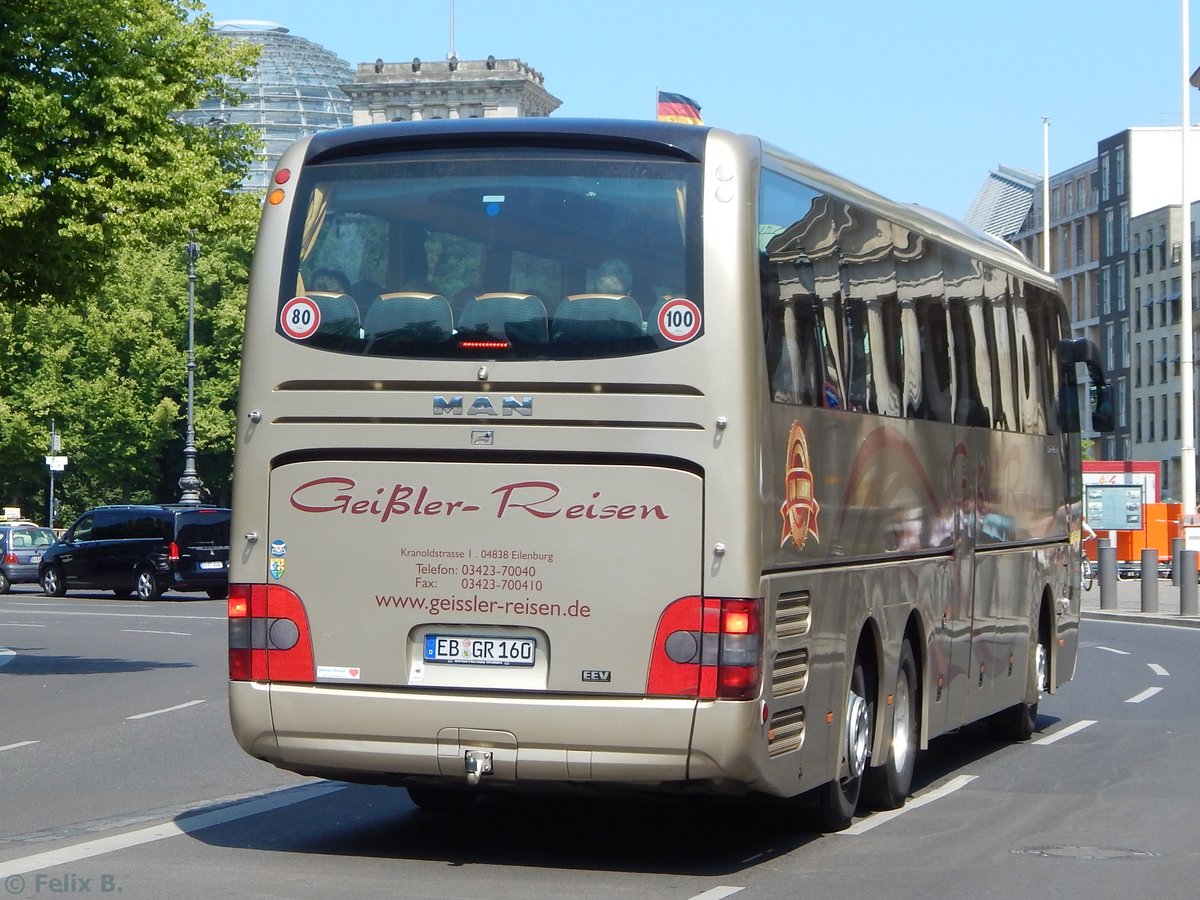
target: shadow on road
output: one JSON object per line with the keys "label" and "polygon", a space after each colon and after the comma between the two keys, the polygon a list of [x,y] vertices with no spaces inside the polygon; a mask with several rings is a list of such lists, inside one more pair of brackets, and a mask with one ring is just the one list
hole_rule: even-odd
{"label": "shadow on road", "polygon": [[[709,876],[726,875],[753,868],[819,839],[811,798],[799,798],[786,804],[711,797],[639,797],[618,799],[585,795],[543,797],[500,794],[484,795],[466,811],[435,813],[416,809],[403,789],[349,784],[345,789],[292,806],[193,833],[192,838],[215,846],[280,852],[443,862],[450,866],[488,865]],[[973,728],[939,739],[920,757],[913,788],[917,794],[953,774],[964,774],[978,761],[1012,745],[989,739],[986,728]],[[1052,721],[1042,717],[1040,728]]]}

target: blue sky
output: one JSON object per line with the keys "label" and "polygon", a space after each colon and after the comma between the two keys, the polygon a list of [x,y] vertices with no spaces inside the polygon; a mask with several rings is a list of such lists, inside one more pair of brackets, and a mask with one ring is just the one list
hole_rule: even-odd
{"label": "blue sky", "polygon": [[[685,94],[700,104],[706,124],[754,134],[901,202],[915,202],[961,218],[990,169],[1001,164],[1042,172],[1042,116],[1050,116],[1050,171],[1066,169],[1094,156],[1097,141],[1131,126],[1179,126],[1181,0],[841,0],[464,0],[455,0],[453,46],[458,58],[520,58],[544,75],[546,90],[563,101],[555,116],[654,118],[655,88]],[[451,47],[451,0],[211,0],[206,6],[215,19],[268,19],[323,45],[350,63],[445,58]],[[1200,24],[1200,2],[1191,3],[1192,37]],[[1190,67],[1200,66],[1200,45],[1191,40]],[[1200,121],[1199,91],[1192,96],[1192,122]]]}

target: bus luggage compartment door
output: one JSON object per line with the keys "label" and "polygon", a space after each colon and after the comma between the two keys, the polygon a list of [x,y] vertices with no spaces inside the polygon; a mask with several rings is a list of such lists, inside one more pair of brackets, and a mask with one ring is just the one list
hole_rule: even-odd
{"label": "bus luggage compartment door", "polygon": [[[424,689],[543,691],[586,694],[645,694],[654,634],[661,613],[673,600],[701,593],[703,488],[701,476],[673,468],[646,466],[347,460],[322,460],[284,464],[271,472],[269,533],[265,545],[268,580],[294,592],[306,609],[317,682],[355,686],[408,686]],[[503,722],[478,727],[511,728]]]}

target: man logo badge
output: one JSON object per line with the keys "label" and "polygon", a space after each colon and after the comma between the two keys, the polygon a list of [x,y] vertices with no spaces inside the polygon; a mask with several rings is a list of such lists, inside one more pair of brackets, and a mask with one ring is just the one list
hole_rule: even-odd
{"label": "man logo badge", "polygon": [[607,670],[582,670],[581,679],[584,682],[601,683],[607,683],[611,682],[611,671]]}

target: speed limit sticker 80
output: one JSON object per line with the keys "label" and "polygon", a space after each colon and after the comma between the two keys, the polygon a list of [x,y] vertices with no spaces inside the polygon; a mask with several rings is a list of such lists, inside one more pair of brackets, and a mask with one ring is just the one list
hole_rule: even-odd
{"label": "speed limit sticker 80", "polygon": [[283,331],[287,336],[297,340],[303,340],[312,336],[318,329],[321,317],[319,308],[314,300],[301,296],[288,300],[284,305],[280,314],[280,324]]}
{"label": "speed limit sticker 80", "polygon": [[671,298],[659,311],[657,321],[659,331],[667,340],[676,343],[681,343],[691,340],[699,333],[702,321],[700,310],[694,302],[684,298]]}

